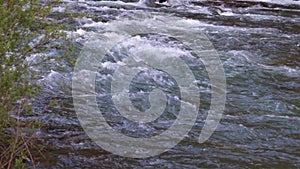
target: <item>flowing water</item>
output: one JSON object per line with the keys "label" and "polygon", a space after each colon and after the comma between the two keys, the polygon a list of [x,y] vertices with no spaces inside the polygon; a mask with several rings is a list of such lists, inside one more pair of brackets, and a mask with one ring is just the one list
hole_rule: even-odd
{"label": "flowing water", "polygon": [[[130,90],[134,93],[130,96],[134,106],[143,111],[150,108],[146,95],[136,92],[140,90],[149,91],[157,87],[167,94],[167,108],[161,119],[147,126],[142,127],[130,122],[116,113],[110,107],[112,101],[108,98],[110,90],[110,76],[116,62],[122,60],[122,54],[132,47],[146,49],[150,54],[171,48],[174,52],[183,54],[195,77],[199,88],[201,102],[197,119],[194,126],[187,136],[176,146],[169,151],[157,156],[141,159],[122,157],[106,151],[92,141],[82,129],[74,110],[71,87],[71,83],[73,68],[67,60],[56,61],[50,60],[45,64],[31,67],[33,70],[45,72],[43,78],[36,82],[44,88],[33,102],[36,111],[35,115],[41,119],[44,125],[43,130],[37,131],[46,153],[39,160],[37,168],[300,168],[300,1],[294,0],[273,1],[269,0],[241,0],[237,1],[217,0],[204,0],[178,1],[171,4],[157,4],[148,6],[141,2],[133,1],[112,1],[64,0],[60,6],[55,7],[51,17],[60,22],[65,22],[73,28],[68,34],[76,36],[76,49],[78,56],[85,43],[89,39],[102,34],[110,39],[99,39],[105,42],[118,39],[113,33],[117,31],[124,30],[140,32],[139,27],[131,21],[136,21],[151,28],[159,30],[179,27],[189,31],[196,29],[204,33],[218,52],[225,71],[227,83],[227,98],[224,112],[221,121],[213,135],[205,143],[199,144],[197,140],[208,113],[211,99],[211,91],[209,79],[204,65],[193,58],[191,52],[171,37],[166,37],[155,32],[151,34],[143,34],[122,42],[113,48],[110,55],[106,55],[103,61],[105,68],[99,70],[96,80],[96,90],[99,95],[97,99],[99,109],[106,111],[106,120],[115,130],[132,137],[150,137],[160,133],[169,128],[176,118],[180,105],[176,96],[180,95],[176,81],[163,72],[155,70],[143,71],[133,78]],[[92,18],[84,17],[72,19],[65,17],[63,12],[67,8],[69,13],[79,13],[91,15]],[[171,22],[167,20],[170,15],[177,20]],[[53,101],[59,102],[54,106],[48,106]],[[61,52],[53,50],[53,54]]]}

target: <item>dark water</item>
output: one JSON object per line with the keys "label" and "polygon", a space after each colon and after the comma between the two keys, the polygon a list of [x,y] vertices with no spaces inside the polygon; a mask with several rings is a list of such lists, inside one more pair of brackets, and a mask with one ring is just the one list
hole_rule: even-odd
{"label": "dark water", "polygon": [[[45,158],[40,158],[37,168],[300,168],[300,2],[291,0],[283,1],[244,1],[198,0],[187,2],[182,2],[168,6],[157,5],[152,8],[132,1],[78,1],[66,0],[63,4],[55,9],[52,17],[59,21],[68,23],[74,29],[70,33],[77,36],[76,50],[80,51],[84,43],[92,33],[104,26],[110,26],[117,29],[119,25],[111,22],[121,17],[150,14],[163,15],[171,14],[184,20],[194,19],[200,22],[199,29],[204,32],[219,53],[225,71],[227,82],[227,98],[225,110],[221,121],[213,135],[203,145],[196,142],[208,112],[211,97],[207,77],[203,65],[195,65],[200,84],[201,104],[197,121],[188,136],[175,147],[169,151],[158,156],[142,159],[132,159],[111,154],[95,144],[85,133],[80,125],[73,107],[71,88],[72,68],[67,61],[51,62],[45,65],[32,67],[37,70],[46,72],[44,78],[37,82],[45,88],[34,102],[37,116],[42,120],[45,125],[43,129],[37,132],[46,151]],[[60,12],[66,7],[69,13],[82,13],[92,15],[92,19],[85,18],[69,19]],[[135,126],[114,124],[122,131],[130,135],[131,129]],[[170,125],[153,126],[158,133]],[[49,101],[57,100],[59,105],[49,108]],[[145,102],[141,102],[141,109],[149,107]],[[137,87],[143,88],[143,84],[137,83]],[[109,122],[114,125],[113,119]],[[178,92],[176,87],[173,92]]]}

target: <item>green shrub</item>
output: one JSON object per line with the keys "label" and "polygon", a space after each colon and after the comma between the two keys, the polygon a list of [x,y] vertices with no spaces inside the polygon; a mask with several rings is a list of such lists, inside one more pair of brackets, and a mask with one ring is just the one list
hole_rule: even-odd
{"label": "green shrub", "polygon": [[31,86],[28,76],[28,67],[24,62],[27,57],[34,53],[39,53],[47,51],[52,43],[66,36],[62,31],[63,27],[48,19],[47,16],[51,11],[52,4],[43,4],[36,0],[0,0],[0,87],[0,168],[25,168],[24,161],[28,160],[34,163],[34,158],[30,150],[35,146],[34,141],[34,135],[31,129],[38,127],[36,122],[25,122],[18,119],[25,114],[31,113],[31,106],[27,103],[36,91],[36,88]]}

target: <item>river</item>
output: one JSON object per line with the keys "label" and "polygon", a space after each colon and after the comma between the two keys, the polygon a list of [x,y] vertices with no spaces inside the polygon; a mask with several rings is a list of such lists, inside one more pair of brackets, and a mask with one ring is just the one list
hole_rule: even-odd
{"label": "river", "polygon": [[[220,122],[213,134],[206,142],[199,144],[197,140],[208,113],[211,99],[211,90],[207,73],[203,64],[192,61],[193,72],[197,79],[201,101],[197,118],[194,126],[185,138],[178,144],[168,151],[156,156],[145,158],[132,158],[115,155],[105,150],[90,139],[81,126],[74,109],[72,93],[72,83],[73,67],[65,60],[56,61],[52,60],[43,65],[32,67],[32,69],[45,72],[43,78],[38,80],[37,84],[43,87],[33,102],[36,117],[40,118],[45,126],[36,132],[44,148],[44,157],[38,158],[37,168],[171,168],[292,168],[300,168],[300,1],[294,0],[239,0],[235,1],[225,0],[202,0],[180,1],[170,4],[147,6],[143,3],[132,0],[113,1],[63,0],[63,4],[56,6],[53,10],[53,18],[60,22],[68,23],[71,28],[70,35],[76,35],[76,48],[78,55],[89,38],[96,36],[95,32],[104,34],[113,33],[122,29],[128,23],[137,18],[144,24],[157,29],[170,29],[174,27],[184,27],[188,33],[190,28],[197,29],[205,34],[217,52],[222,63],[226,78],[226,102],[224,111]],[[175,100],[168,102],[172,107],[166,111],[172,114],[164,116],[165,123],[160,121],[145,129],[118,118],[118,114],[106,115],[110,125],[120,132],[129,136],[138,137],[150,137],[168,129],[178,113],[178,104]],[[135,77],[131,90],[148,90],[142,87],[154,76],[159,77],[148,85],[163,86],[174,81],[159,79],[164,76],[153,70],[143,72],[142,78]],[[109,70],[100,70],[96,80],[98,86],[95,90],[99,93],[109,93],[109,80],[104,78],[109,75]],[[153,46],[159,47],[168,44],[172,44],[174,39],[166,39],[158,35],[144,35],[154,43],[147,52],[156,52]],[[97,99],[100,110],[109,111],[110,100],[100,95]],[[145,110],[149,107],[148,101],[138,94],[132,98],[138,100],[135,106]],[[67,8],[69,13],[80,13],[92,16],[92,18],[84,17],[72,19],[66,17],[61,13]],[[178,95],[179,89],[171,86],[165,92],[169,92],[169,96]],[[129,47],[133,43],[137,48],[139,43],[128,40],[120,44]],[[172,25],[167,20],[169,16],[177,18]],[[128,30],[139,29],[138,26],[128,24]],[[122,54],[122,48],[117,46],[113,52]],[[58,101],[57,105],[49,107],[50,101]],[[173,48],[183,50],[177,43]],[[160,22],[152,20],[157,17]],[[109,40],[100,39],[105,42]]]}

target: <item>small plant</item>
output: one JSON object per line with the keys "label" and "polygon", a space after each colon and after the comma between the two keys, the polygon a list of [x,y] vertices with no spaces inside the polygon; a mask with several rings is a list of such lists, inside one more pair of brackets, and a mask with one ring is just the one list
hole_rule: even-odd
{"label": "small plant", "polygon": [[30,83],[28,66],[25,62],[27,57],[35,53],[41,53],[47,51],[56,40],[66,37],[62,31],[64,25],[59,25],[46,17],[51,11],[52,5],[59,1],[44,4],[37,0],[0,0],[0,88],[0,168],[26,168],[25,162],[27,161],[34,164],[34,158],[31,153],[31,149],[36,146],[34,142],[34,129],[40,126],[36,120],[28,122],[21,120],[21,117],[32,112],[32,109],[28,102],[37,90]]}

